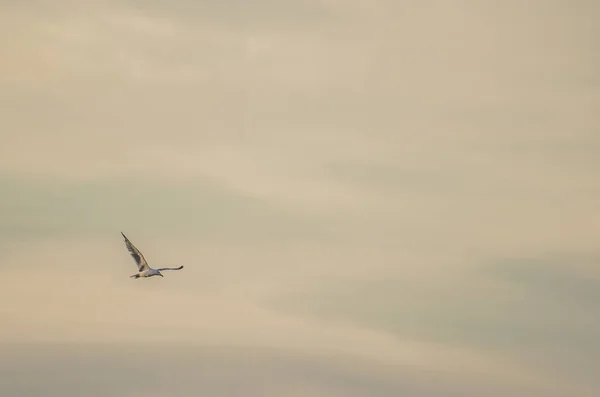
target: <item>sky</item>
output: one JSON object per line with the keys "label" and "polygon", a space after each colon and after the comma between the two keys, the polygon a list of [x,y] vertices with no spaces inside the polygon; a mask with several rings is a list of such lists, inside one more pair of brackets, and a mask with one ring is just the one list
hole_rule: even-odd
{"label": "sky", "polygon": [[[0,396],[161,396],[360,397],[433,397],[472,396],[589,397],[599,395],[600,275],[600,54],[598,48],[600,5],[594,1],[344,0],[230,0],[0,1],[0,260]],[[186,266],[161,278],[132,280],[136,268],[121,239],[121,230],[143,252],[152,267]]]}

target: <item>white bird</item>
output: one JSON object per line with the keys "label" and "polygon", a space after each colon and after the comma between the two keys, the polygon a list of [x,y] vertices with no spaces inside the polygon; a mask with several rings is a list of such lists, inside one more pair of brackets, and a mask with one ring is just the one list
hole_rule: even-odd
{"label": "white bird", "polygon": [[154,269],[150,267],[142,254],[129,240],[121,231],[125,244],[130,254],[135,261],[137,265],[138,269],[138,273],[129,277],[137,279],[141,277],[163,276],[160,271],[169,270],[179,270],[183,268],[183,265],[179,267],[175,268],[164,268]]}

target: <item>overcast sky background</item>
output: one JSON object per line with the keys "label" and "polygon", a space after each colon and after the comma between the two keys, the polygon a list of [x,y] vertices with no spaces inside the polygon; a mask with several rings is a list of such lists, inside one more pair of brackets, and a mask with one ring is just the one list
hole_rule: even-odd
{"label": "overcast sky background", "polygon": [[[2,1],[0,20],[0,396],[157,396],[428,397],[467,396],[592,397],[600,393],[600,316],[600,53],[598,49],[600,4],[593,1],[226,0]],[[136,269],[118,232],[123,230],[153,266],[185,265],[185,270],[146,280],[129,280]]]}

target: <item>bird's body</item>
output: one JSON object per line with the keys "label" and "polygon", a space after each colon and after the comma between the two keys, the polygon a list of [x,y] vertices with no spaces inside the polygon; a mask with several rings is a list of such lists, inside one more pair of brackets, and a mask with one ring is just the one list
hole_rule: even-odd
{"label": "bird's body", "polygon": [[131,276],[129,277],[134,278],[147,277],[158,276],[162,276],[158,270],[149,268],[145,270]]}
{"label": "bird's body", "polygon": [[154,269],[150,267],[142,254],[129,240],[121,231],[125,244],[130,254],[135,261],[137,265],[138,269],[138,273],[130,276],[130,278],[138,279],[139,278],[145,278],[155,276],[159,276],[163,277],[160,271],[169,270],[179,270],[183,268],[183,265],[176,268],[164,268]]}

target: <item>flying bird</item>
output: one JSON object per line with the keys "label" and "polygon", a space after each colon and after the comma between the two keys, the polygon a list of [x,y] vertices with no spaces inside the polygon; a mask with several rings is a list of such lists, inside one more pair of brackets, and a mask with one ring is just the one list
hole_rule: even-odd
{"label": "flying bird", "polygon": [[154,269],[150,267],[142,254],[129,240],[121,231],[125,244],[130,254],[135,261],[137,265],[138,269],[138,273],[129,277],[132,278],[137,279],[141,277],[163,276],[160,271],[169,270],[179,270],[183,268],[183,265],[179,267],[175,268],[164,268]]}

